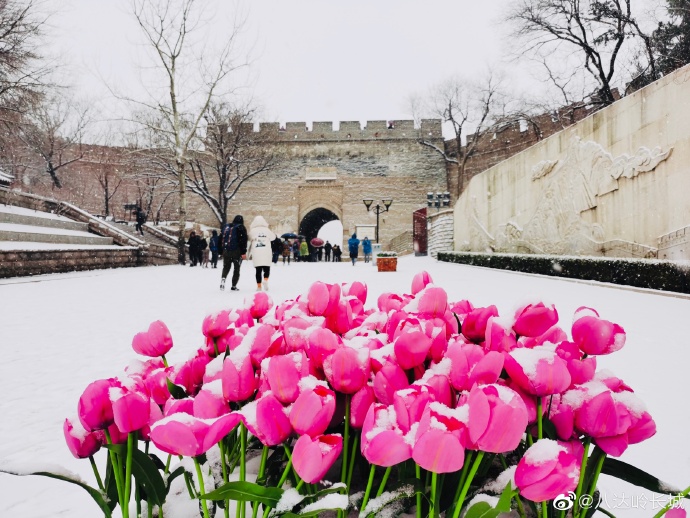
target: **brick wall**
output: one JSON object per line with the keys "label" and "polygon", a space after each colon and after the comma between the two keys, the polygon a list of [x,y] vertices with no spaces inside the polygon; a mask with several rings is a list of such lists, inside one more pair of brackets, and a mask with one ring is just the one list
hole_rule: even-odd
{"label": "brick wall", "polygon": [[427,251],[430,256],[437,258],[439,252],[453,250],[454,228],[454,211],[449,209],[444,211],[434,212],[430,209],[427,214],[428,228],[428,240]]}
{"label": "brick wall", "polygon": [[388,247],[381,251],[391,251],[395,252],[399,255],[404,255],[412,253],[413,249],[413,232],[410,230],[408,230],[396,237],[391,240]]}

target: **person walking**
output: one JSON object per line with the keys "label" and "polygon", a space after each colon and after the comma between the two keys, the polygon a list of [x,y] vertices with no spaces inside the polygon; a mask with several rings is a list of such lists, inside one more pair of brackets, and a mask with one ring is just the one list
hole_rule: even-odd
{"label": "person walking", "polygon": [[295,240],[292,245],[293,258],[295,262],[299,262],[300,260],[300,246],[299,241]]}
{"label": "person walking", "polygon": [[196,266],[199,259],[200,245],[200,239],[194,230],[192,230],[189,237],[187,242],[189,255],[190,267]]}
{"label": "person walking", "polygon": [[280,238],[277,236],[271,241],[272,259],[272,263],[277,264],[279,256],[282,254],[283,244]]}
{"label": "person walking", "polygon": [[217,232],[214,228],[211,237],[209,241],[209,247],[211,254],[211,264],[212,268],[217,268],[218,257],[220,249],[220,240]]}
{"label": "person walking", "polygon": [[200,264],[202,268],[208,268],[209,262],[208,234],[208,231],[203,231],[200,240]]}
{"label": "person walking", "polygon": [[358,257],[358,253],[359,249],[360,241],[357,237],[356,233],[353,233],[351,237],[348,241],[348,245],[349,253],[353,266],[355,265]]}
{"label": "person walking", "polygon": [[332,246],[329,241],[326,241],[325,246],[324,244],[325,259],[326,263],[331,261],[331,252],[333,247]]}
{"label": "person walking", "polygon": [[136,225],[135,230],[142,236],[144,235],[143,230],[143,226],[145,223],[147,218],[146,215],[141,207],[137,206],[136,213]]}
{"label": "person walking", "polygon": [[337,245],[333,245],[332,251],[333,253],[333,262],[341,262],[341,259],[342,251],[339,245],[335,244]]}
{"label": "person walking", "polygon": [[256,216],[252,222],[248,235],[250,243],[247,254],[251,259],[256,270],[256,275],[257,291],[268,291],[268,281],[270,274],[270,268],[273,257],[272,242],[276,239],[276,235],[270,230],[266,221],[262,216]]}
{"label": "person walking", "polygon": [[364,259],[365,263],[368,263],[371,259],[372,249],[372,245],[370,241],[366,235],[363,241],[362,239],[362,250],[364,255]]}
{"label": "person walking", "polygon": [[283,259],[283,265],[285,265],[287,259],[287,261],[288,266],[290,265],[290,261],[292,253],[291,245],[287,239],[285,239],[283,243],[282,257]]}
{"label": "person walking", "polygon": [[300,257],[300,261],[303,262],[307,262],[309,259],[309,248],[307,243],[306,240],[300,240],[299,251]]}
{"label": "person walking", "polygon": [[236,215],[231,224],[226,224],[223,229],[221,235],[221,245],[223,253],[223,261],[222,276],[220,289],[225,290],[225,282],[231,267],[234,267],[232,281],[231,290],[238,291],[237,284],[240,277],[240,265],[242,260],[246,259],[247,247],[247,233],[242,215]]}

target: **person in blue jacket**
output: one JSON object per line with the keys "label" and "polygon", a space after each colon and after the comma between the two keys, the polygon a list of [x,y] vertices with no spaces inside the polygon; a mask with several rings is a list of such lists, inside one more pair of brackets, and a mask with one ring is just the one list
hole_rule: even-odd
{"label": "person in blue jacket", "polygon": [[362,248],[364,256],[364,260],[366,264],[367,263],[371,260],[372,249],[372,245],[368,237],[365,237],[362,241]]}
{"label": "person in blue jacket", "polygon": [[220,239],[217,231],[212,229],[212,237],[210,238],[209,247],[211,254],[211,262],[212,268],[217,268],[218,257],[220,250]]}
{"label": "person in blue jacket", "polygon": [[355,265],[357,260],[360,241],[357,237],[356,233],[353,233],[351,238],[348,241],[348,245],[350,257],[352,261],[353,266]]}

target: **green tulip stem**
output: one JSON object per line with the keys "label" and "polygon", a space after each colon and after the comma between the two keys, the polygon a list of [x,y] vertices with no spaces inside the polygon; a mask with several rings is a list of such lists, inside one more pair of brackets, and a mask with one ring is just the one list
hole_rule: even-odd
{"label": "green tulip stem", "polygon": [[[285,451],[287,455],[288,461],[286,466],[276,487],[281,488],[287,479],[292,467],[292,459],[286,444],[284,445]],[[271,507],[267,506],[263,514],[263,518],[268,518],[270,513]]]}
{"label": "green tulip stem", "polygon": [[[345,414],[343,447],[342,458],[341,478],[341,482],[345,484],[347,483],[347,464],[349,449],[348,451],[350,421],[350,417],[351,397],[348,393],[345,397],[346,405]],[[347,487],[346,492],[347,494]]]}
{"label": "green tulip stem", "polygon": [[132,475],[133,452],[136,447],[137,436],[137,432],[133,431],[128,434],[127,445],[127,451],[125,471],[125,481],[124,502],[125,506],[123,509],[123,518],[129,518],[129,505],[131,489]]}
{"label": "green tulip stem", "polygon": [[[218,442],[220,450],[221,456],[222,477],[225,484],[229,483],[228,482],[228,474],[227,469],[225,447],[224,440],[222,439]],[[225,518],[229,518],[229,501],[224,499],[224,512]]]}
{"label": "green tulip stem", "polygon": [[213,341],[214,345],[215,356],[217,357],[219,355],[219,351],[218,347],[217,338],[214,337]]}
{"label": "green tulip stem", "polygon": [[662,508],[659,512],[655,514],[653,518],[659,518],[662,516],[675,505],[679,505],[680,501],[687,496],[690,492],[690,486],[684,490],[676,495],[670,495],[674,497],[671,498],[668,504]]}
{"label": "green tulip stem", "polygon": [[162,360],[165,368],[169,368],[167,367],[169,366],[166,358],[165,355],[161,355]]}
{"label": "green tulip stem", "polygon": [[[421,492],[417,492],[416,497],[416,518],[422,518],[422,497]],[[416,479],[421,482],[421,468],[419,464],[415,463],[415,471]]]}
{"label": "green tulip stem", "polygon": [[[123,508],[123,496],[124,492],[123,487],[122,473],[121,472],[117,453],[112,450],[108,450],[109,452],[118,493],[118,502],[121,508]],[[109,445],[113,444],[109,431],[105,429],[106,440]]]}
{"label": "green tulip stem", "polygon": [[386,470],[376,495],[376,498],[380,497],[383,493],[387,482],[391,472],[392,468],[390,465]]}
{"label": "green tulip stem", "polygon": [[582,492],[587,464],[588,458],[588,454],[591,443],[591,437],[586,437],[583,445],[584,449],[581,465],[579,479],[576,491],[573,510],[573,516],[577,516],[579,509],[579,502]]}
{"label": "green tulip stem", "polygon": [[167,474],[169,473],[171,461],[172,455],[170,454],[168,454],[167,460],[166,462],[165,469],[164,473]]}
{"label": "green tulip stem", "polygon": [[542,439],[543,437],[542,420],[542,399],[541,397],[537,397],[537,417],[538,435],[538,439]]}
{"label": "green tulip stem", "polygon": [[[264,444],[262,451],[262,455],[260,463],[259,472],[257,478],[257,484],[263,478],[265,471],[268,456],[269,448]],[[258,512],[258,502],[252,502],[252,518],[257,518]],[[227,510],[227,504],[226,507]]]}
{"label": "green tulip stem", "polygon": [[[207,492],[205,490],[203,476],[200,465],[197,458],[194,456],[194,462],[196,470],[197,475],[199,480],[199,485],[201,496]],[[210,518],[206,499],[201,499],[202,507],[204,515],[204,518]]]}
{"label": "green tulip stem", "polygon": [[[239,424],[240,438],[240,481],[244,482],[246,478],[246,463],[247,429],[242,422]],[[239,517],[245,517],[245,501],[237,501],[237,511],[236,515]]]}
{"label": "green tulip stem", "polygon": [[430,518],[436,518],[440,517],[439,512],[440,491],[437,491],[437,478],[438,476],[436,472],[432,472],[431,479],[431,508],[429,514]]}
{"label": "green tulip stem", "polygon": [[466,453],[460,478],[453,501],[458,502],[465,481],[470,467],[472,458],[474,454],[474,450],[466,450]]}
{"label": "green tulip stem", "polygon": [[376,469],[376,465],[372,464],[371,463],[369,476],[368,481],[363,500],[361,506],[361,511],[363,512],[369,500],[375,474]]}
{"label": "green tulip stem", "polygon": [[354,469],[356,455],[357,449],[359,442],[359,435],[355,435],[353,442],[352,451],[350,457],[350,461],[348,466],[348,470],[347,483],[348,493],[350,487]]}
{"label": "green tulip stem", "polygon": [[471,483],[480,465],[484,455],[484,451],[478,450],[473,462],[472,466],[463,485],[461,493],[458,500],[456,501],[456,505],[454,513],[452,518],[459,518],[460,512],[462,508],[463,504]]}
{"label": "green tulip stem", "polygon": [[596,489],[597,482],[605,461],[607,455],[604,452],[599,458],[594,471],[588,494],[593,496]]}
{"label": "green tulip stem", "polygon": [[101,492],[105,493],[105,491],[103,483],[98,470],[97,466],[93,457],[93,455],[92,454],[89,458],[98,486],[101,491]]}

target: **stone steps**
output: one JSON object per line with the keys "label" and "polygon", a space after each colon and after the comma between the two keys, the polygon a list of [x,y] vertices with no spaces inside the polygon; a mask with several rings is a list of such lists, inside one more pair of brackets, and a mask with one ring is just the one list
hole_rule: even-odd
{"label": "stone steps", "polygon": [[2,210],[8,206],[0,205],[0,223],[7,223],[32,226],[39,227],[54,228],[77,231],[88,232],[88,223],[78,222],[64,218],[56,219],[47,217],[36,211],[36,215],[14,213]]}
{"label": "stone steps", "polygon": [[113,239],[109,237],[104,237],[84,231],[73,230],[55,227],[50,227],[36,226],[21,224],[12,224],[0,223],[0,241],[31,243],[45,243],[79,245],[94,245],[109,246],[113,245]]}

